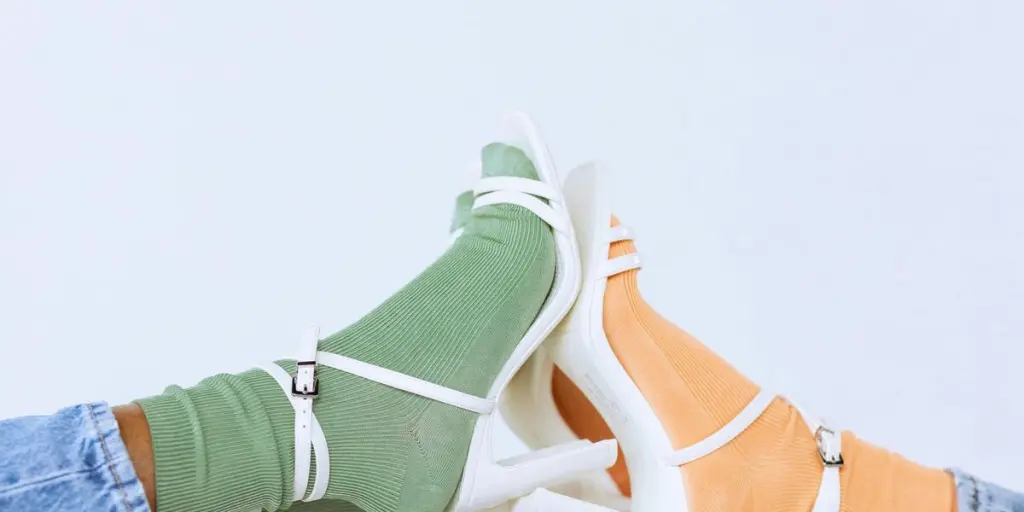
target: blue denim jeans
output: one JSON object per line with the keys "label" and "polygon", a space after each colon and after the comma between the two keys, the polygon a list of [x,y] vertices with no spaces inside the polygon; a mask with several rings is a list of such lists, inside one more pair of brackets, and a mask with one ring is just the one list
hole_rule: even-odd
{"label": "blue denim jeans", "polygon": [[0,422],[0,511],[35,512],[64,511],[149,512],[143,487],[134,470],[110,407],[102,402],[69,407],[49,416],[24,417]]}
{"label": "blue denim jeans", "polygon": [[[91,403],[66,408],[51,416],[29,417],[0,421],[0,511],[37,512],[62,511],[149,512],[142,484],[136,476],[110,407],[103,403]],[[981,481],[970,475],[953,469],[959,512],[1024,512],[1024,495]]]}
{"label": "blue denim jeans", "polygon": [[1003,488],[993,484],[978,480],[974,476],[955,469],[950,471],[955,476],[958,504],[958,512],[1024,512],[1024,495]]}

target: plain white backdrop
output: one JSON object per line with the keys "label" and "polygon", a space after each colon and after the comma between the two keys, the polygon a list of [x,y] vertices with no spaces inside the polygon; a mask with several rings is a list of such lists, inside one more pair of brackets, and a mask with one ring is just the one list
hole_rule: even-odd
{"label": "plain white backdrop", "polygon": [[[500,113],[518,107],[533,114],[563,171],[587,158],[599,158],[614,168],[617,212],[638,231],[646,263],[642,286],[652,303],[764,385],[788,393],[843,427],[927,464],[960,466],[1011,487],[1024,488],[1024,371],[1024,114],[1020,2],[974,0],[715,2],[202,2],[53,4],[4,2],[0,10],[0,417],[51,412],[64,404],[101,399],[120,403],[220,371],[238,371],[290,352],[303,326],[318,321],[328,333],[358,318],[424,268],[444,247],[453,198],[463,183],[463,169]],[[507,431],[498,439],[505,454],[522,449]]]}

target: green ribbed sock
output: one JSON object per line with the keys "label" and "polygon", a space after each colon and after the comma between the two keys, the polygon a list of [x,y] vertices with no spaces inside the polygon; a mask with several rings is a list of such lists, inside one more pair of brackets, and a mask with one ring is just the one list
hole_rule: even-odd
{"label": "green ribbed sock", "polygon": [[[468,190],[457,196],[450,226],[449,233],[453,233],[460,229],[464,229],[472,216],[472,207],[475,197],[472,190]],[[320,500],[312,503],[298,503],[292,506],[289,510],[291,512],[357,512],[359,508],[347,502],[332,500]]]}
{"label": "green ribbed sock", "polygon": [[[478,209],[468,218],[463,235],[437,261],[396,294],[353,325],[320,341],[319,349],[374,364],[467,393],[483,397],[507,359],[537,315],[552,285],[556,251],[550,227],[522,206],[502,204]],[[169,387],[162,395],[140,400],[150,426],[156,465],[157,504],[160,512],[283,510],[291,506],[293,462],[293,409],[275,381],[261,370],[234,375],[223,374],[208,378],[192,388]],[[293,510],[329,510],[352,509],[345,502],[367,511],[443,510],[453,497],[461,477],[476,414],[398,390],[330,368],[319,367],[320,395],[313,406],[330,446],[331,474],[326,499],[340,502],[297,505]],[[482,150],[483,176],[515,176],[538,179],[533,165],[520,149],[493,143]],[[286,370],[294,373],[294,361],[281,361]]]}

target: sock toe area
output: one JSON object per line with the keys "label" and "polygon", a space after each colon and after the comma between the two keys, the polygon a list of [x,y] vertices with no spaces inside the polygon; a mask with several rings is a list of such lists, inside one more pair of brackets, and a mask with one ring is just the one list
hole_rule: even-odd
{"label": "sock toe area", "polygon": [[482,177],[499,177],[503,176],[516,177],[538,180],[539,176],[534,165],[524,151],[513,146],[497,142],[486,145],[481,151],[482,171]]}

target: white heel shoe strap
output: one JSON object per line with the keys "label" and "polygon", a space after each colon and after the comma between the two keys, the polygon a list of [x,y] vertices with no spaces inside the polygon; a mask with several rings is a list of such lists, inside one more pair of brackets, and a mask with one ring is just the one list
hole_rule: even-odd
{"label": "white heel shoe strap", "polygon": [[549,185],[540,181],[517,177],[504,176],[500,177],[481,178],[475,185],[473,189],[474,195],[478,196],[490,192],[505,190],[521,192],[527,194],[549,200],[552,200],[558,197],[557,192]]}
{"label": "white heel shoe strap", "polygon": [[[817,497],[812,512],[839,512],[841,494],[839,469],[843,465],[841,433],[832,430],[807,413],[791,400],[787,399],[797,410],[815,437],[818,451],[824,467],[823,474]],[[754,423],[773,402],[775,395],[762,390],[736,417],[721,429],[705,439],[692,446],[675,451],[666,460],[669,465],[678,466],[694,461],[711,453],[727,444]]]}
{"label": "white heel shoe strap", "polygon": [[[613,258],[605,262],[601,277],[610,277],[631,270],[642,268],[642,260],[639,254],[633,253]],[[619,225],[610,228],[608,234],[609,243],[614,243],[624,241],[630,241],[634,239],[634,233],[632,229],[626,226]]]}
{"label": "white heel shoe strap", "polygon": [[609,228],[609,242],[614,243],[622,241],[630,241],[635,239],[635,235],[632,229],[626,226],[620,225]]}
{"label": "white heel shoe strap", "polygon": [[609,277],[631,270],[642,268],[642,261],[639,254],[628,254],[605,261],[603,272],[603,277]]}
{"label": "white heel shoe strap", "polygon": [[507,190],[499,190],[478,196],[473,205],[474,210],[487,206],[502,204],[511,204],[520,206],[529,210],[535,214],[557,231],[566,234],[571,232],[566,216],[556,214],[550,206],[534,196],[522,192]]}
{"label": "white heel shoe strap", "polygon": [[317,355],[317,363],[348,373],[394,388],[483,415],[491,413],[495,407],[495,401],[482,398],[471,395],[388,369],[332,353],[320,351]]}
{"label": "white heel shoe strap", "polygon": [[699,459],[717,450],[730,442],[757,420],[773,401],[775,395],[762,390],[739,414],[723,427],[710,436],[694,445],[672,452],[667,461],[670,466],[679,466]]}

